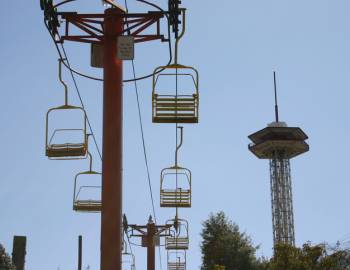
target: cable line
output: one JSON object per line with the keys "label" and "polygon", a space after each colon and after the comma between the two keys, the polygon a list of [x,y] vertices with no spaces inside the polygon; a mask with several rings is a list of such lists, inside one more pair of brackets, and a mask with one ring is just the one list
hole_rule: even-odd
{"label": "cable line", "polygon": [[[85,111],[87,116],[87,122],[91,133],[98,153],[101,160],[102,162],[102,155],[100,150],[94,133],[87,113],[85,107],[83,100],[78,87],[74,74],[70,68],[69,68],[72,79],[75,86],[76,91],[80,101],[81,105]],[[67,54],[63,44],[61,42],[61,46],[68,66],[70,67],[70,62],[69,62]]]}
{"label": "cable line", "polygon": [[[147,155],[145,140],[143,125],[142,117],[139,98],[138,87],[136,77],[136,73],[134,60],[132,60],[132,68],[134,80],[134,84],[137,103],[139,122],[141,134],[144,157],[144,159],[146,168],[147,176],[148,183],[151,200],[154,219],[156,224],[157,224],[157,220],[154,202],[152,187],[150,174]],[[159,260],[160,269],[162,269],[162,262],[160,246],[158,246]],[[125,4],[126,11],[128,14],[128,7],[127,0],[124,0]],[[170,36],[169,34],[169,36],[169,43],[171,49]],[[168,29],[170,32],[170,27],[168,23]],[[128,22],[126,22],[127,24],[128,26]],[[145,2],[148,4],[150,3]]]}
{"label": "cable line", "polygon": [[[137,83],[138,82],[134,81],[135,91],[137,103],[140,128],[141,133],[143,150],[145,163],[147,174],[149,188],[152,204],[152,208],[155,221],[157,223],[156,213],[155,211],[154,200],[153,195],[151,182],[149,168],[147,154],[145,142],[145,138],[144,134],[142,118],[140,105],[138,89]],[[135,76],[135,67],[133,59],[132,61],[132,68],[134,76]]]}

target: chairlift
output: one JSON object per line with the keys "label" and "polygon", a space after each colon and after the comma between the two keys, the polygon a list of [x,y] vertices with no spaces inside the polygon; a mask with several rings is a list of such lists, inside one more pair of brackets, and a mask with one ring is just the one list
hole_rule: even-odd
{"label": "chairlift", "polygon": [[[81,212],[101,212],[102,205],[101,196],[101,188],[102,174],[98,172],[92,170],[92,155],[88,152],[90,159],[90,167],[88,171],[78,173],[75,177],[74,185],[73,202],[73,210]],[[94,179],[96,182],[96,176],[99,182],[98,184],[91,184],[88,180]]]}
{"label": "chairlift", "polygon": [[[158,67],[154,70],[153,77],[152,107],[153,123],[198,123],[199,88],[198,87],[198,72],[195,68],[178,64],[170,64],[172,65]],[[159,79],[163,76],[167,78],[176,76],[177,81],[186,80],[185,77],[190,77],[193,83],[193,88],[194,94],[182,93],[183,89],[176,89],[167,93],[159,91],[158,85]]]}
{"label": "chairlift", "polygon": [[161,172],[160,197],[160,207],[191,207],[191,171],[188,169],[176,165],[171,167],[163,169]]}
{"label": "chairlift", "polygon": [[177,216],[173,219],[171,219],[166,222],[166,224],[172,224],[173,226],[170,230],[171,236],[167,236],[165,240],[165,248],[168,250],[187,250],[189,247],[189,238],[188,227],[188,223],[186,220],[177,218]]}
{"label": "chairlift", "polygon": [[[65,105],[60,106],[49,109],[46,115],[46,155],[50,159],[77,159],[86,158],[87,150],[87,117],[84,108],[77,106],[68,105],[68,88],[61,76],[61,70],[62,60],[59,60],[59,79],[65,89]],[[76,112],[80,122],[80,127],[77,123],[77,128],[66,128],[67,124],[67,119],[63,119],[61,127],[51,127],[50,124],[54,119],[52,118],[59,119],[60,114],[62,117],[66,112],[73,116]],[[71,137],[68,142],[67,136]],[[76,137],[75,140],[71,139],[72,137]]]}
{"label": "chairlift", "polygon": [[167,269],[170,270],[186,270],[186,251],[168,251],[167,256]]}
{"label": "chairlift", "polygon": [[[182,32],[176,40],[175,51],[175,62],[169,65],[157,67],[154,71],[153,75],[152,92],[152,119],[154,123],[198,123],[199,88],[199,73],[194,67],[182,65],[177,62],[178,50],[178,44],[185,31],[185,10],[182,10],[183,14],[183,27]],[[162,77],[169,79],[175,76],[176,82],[173,87],[173,90],[163,93],[160,89],[159,82]],[[186,85],[187,91],[192,91],[192,95],[184,91],[185,89],[181,89],[181,82],[187,81],[189,77],[192,87]]]}
{"label": "chairlift", "polygon": [[191,172],[189,169],[182,167],[178,165],[178,151],[182,145],[183,139],[183,127],[177,127],[181,130],[180,137],[180,144],[176,147],[175,158],[175,165],[171,167],[165,168],[161,171],[160,182],[160,207],[191,207]]}
{"label": "chairlift", "polygon": [[122,242],[124,242],[123,246],[124,246],[122,254],[122,270],[136,270],[135,261],[135,256],[133,253],[129,252],[128,251],[127,246],[125,240]]}

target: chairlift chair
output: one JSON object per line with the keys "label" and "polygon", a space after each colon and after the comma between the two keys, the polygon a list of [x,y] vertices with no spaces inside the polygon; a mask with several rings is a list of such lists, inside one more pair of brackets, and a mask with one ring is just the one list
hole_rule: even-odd
{"label": "chairlift chair", "polygon": [[175,165],[175,166],[163,169],[161,172],[160,195],[160,207],[182,207],[186,208],[191,207],[191,172],[189,169],[185,168]]}
{"label": "chairlift chair", "polygon": [[[198,72],[195,68],[178,64],[177,63],[166,66],[161,66],[156,68],[153,74],[152,108],[153,123],[198,123],[199,88],[198,83]],[[176,76],[177,80],[185,79],[185,77],[190,77],[193,84],[193,94],[182,93],[183,89],[179,89],[165,94],[159,91],[158,85],[159,79],[163,76],[167,78]]]}
{"label": "chairlift chair", "polygon": [[183,252],[177,251],[168,251],[167,258],[167,270],[186,270],[186,251],[181,251]]}
{"label": "chairlift chair", "polygon": [[[101,188],[102,174],[98,172],[92,170],[92,158],[90,153],[88,151],[88,155],[90,156],[90,169],[87,171],[78,173],[75,177],[74,185],[73,204],[73,210],[81,212],[101,212],[102,205],[101,196]],[[82,182],[88,178],[95,177],[99,177],[99,185],[86,184]],[[91,196],[91,191],[94,195],[92,199],[87,196]]]}
{"label": "chairlift chair", "polygon": [[187,250],[189,247],[189,238],[188,227],[188,223],[187,221],[183,219],[179,219],[176,217],[175,219],[171,219],[166,222],[166,224],[174,224],[174,228],[170,228],[172,229],[170,231],[172,235],[165,238],[165,248],[168,250]]}
{"label": "chairlift chair", "polygon": [[[61,106],[56,107],[49,109],[46,115],[46,155],[50,159],[75,159],[86,158],[87,150],[87,117],[84,108],[76,106],[68,105],[68,88],[64,81],[62,80],[61,75],[61,70],[62,60],[59,60],[59,81],[63,84],[65,91],[65,104]],[[63,115],[63,112],[67,112],[71,113],[78,112],[81,116],[81,125],[77,128],[65,128],[67,120],[66,118],[62,122],[63,129],[62,127],[51,128],[50,123],[52,120],[53,115]],[[69,134],[77,136],[80,138],[76,141],[66,141],[67,139],[62,140],[61,136],[67,135]]]}
{"label": "chairlift chair", "polygon": [[84,198],[84,193],[87,193],[88,191],[97,190],[101,193],[101,186],[99,185],[79,185],[79,181],[82,176],[102,175],[101,173],[93,171],[84,171],[86,172],[81,172],[76,175],[75,178],[74,194],[73,205],[73,210],[83,212],[101,212],[102,205],[100,197],[99,199],[94,198]]}
{"label": "chairlift chair", "polygon": [[[51,159],[71,159],[86,158],[87,148],[87,140],[86,135],[87,131],[86,122],[86,114],[84,109],[80,107],[68,105],[61,106],[49,109],[46,116],[46,155]],[[64,111],[70,110],[81,111],[83,124],[83,127],[75,129],[69,128],[57,128],[50,130],[49,123],[50,113]],[[79,142],[68,142],[57,141],[55,140],[64,133],[68,134],[73,133],[80,136],[83,139]]]}
{"label": "chairlift chair", "polygon": [[[129,252],[128,252],[127,248],[126,243],[124,243],[124,247],[125,247],[124,251],[122,253],[122,270],[136,270],[135,261],[135,255],[133,253]],[[130,266],[130,268],[128,267],[123,267],[126,266]]]}
{"label": "chairlift chair", "polygon": [[[156,68],[153,73],[152,94],[152,118],[154,123],[198,123],[199,88],[199,72],[193,67],[182,65],[178,63],[178,47],[180,39],[184,36],[186,27],[186,9],[181,9],[182,17],[182,30],[180,34],[176,39],[175,46],[174,63],[166,66],[161,66]],[[176,82],[174,86],[174,91],[164,94],[159,91],[158,85],[159,79],[163,76],[167,77],[168,79],[175,76]],[[178,88],[186,77],[189,77],[193,83],[191,89],[187,89],[187,91],[193,91],[192,94],[188,94],[181,89]]]}

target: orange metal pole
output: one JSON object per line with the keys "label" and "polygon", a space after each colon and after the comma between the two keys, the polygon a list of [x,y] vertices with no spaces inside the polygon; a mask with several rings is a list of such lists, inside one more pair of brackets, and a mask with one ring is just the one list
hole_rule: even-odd
{"label": "orange metal pole", "polygon": [[104,76],[103,119],[103,150],[102,181],[102,202],[101,225],[101,270],[121,270],[122,231],[122,116],[123,108],[122,79],[122,61],[117,58],[117,35],[122,32],[123,26],[122,18],[117,15],[123,12],[119,9],[115,8],[110,8],[105,11],[106,16],[104,23]]}

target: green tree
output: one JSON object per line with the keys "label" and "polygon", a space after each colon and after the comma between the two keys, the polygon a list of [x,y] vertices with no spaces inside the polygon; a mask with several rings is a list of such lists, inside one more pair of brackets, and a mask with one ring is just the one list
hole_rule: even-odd
{"label": "green tree", "polygon": [[0,244],[0,270],[16,270],[16,268],[12,263],[12,261],[9,255],[5,252],[5,248]]}
{"label": "green tree", "polygon": [[203,228],[201,233],[202,239],[201,247],[202,255],[202,269],[205,270],[350,270],[350,250],[339,247],[331,248],[326,244],[312,245],[308,242],[299,248],[285,244],[279,244],[274,247],[274,256],[270,259],[257,259],[255,255],[257,248],[253,246],[252,242],[249,236],[239,231],[239,227],[227,218],[223,212],[215,214],[211,214],[207,220],[203,222]]}
{"label": "green tree", "polygon": [[350,251],[341,248],[333,249],[329,251],[324,243],[322,244],[313,246],[309,243],[305,243],[302,248],[299,248],[288,245],[277,245],[275,248],[275,252],[268,265],[268,270],[350,270]]}
{"label": "green tree", "polygon": [[202,255],[202,270],[214,270],[219,268],[227,270],[254,270],[261,269],[262,265],[256,258],[255,253],[258,247],[254,247],[249,236],[239,231],[239,227],[227,218],[223,212],[220,212],[216,214],[211,214],[207,220],[203,222],[203,228],[201,233],[202,239],[201,247]]}

